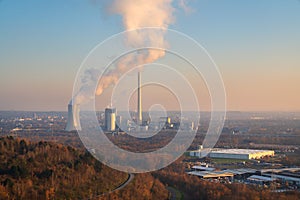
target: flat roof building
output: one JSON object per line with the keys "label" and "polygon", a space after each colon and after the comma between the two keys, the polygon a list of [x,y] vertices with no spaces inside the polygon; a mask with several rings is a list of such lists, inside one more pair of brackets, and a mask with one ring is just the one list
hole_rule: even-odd
{"label": "flat roof building", "polygon": [[271,174],[264,174],[262,175],[277,179],[284,181],[291,182],[299,186],[300,186],[300,178],[299,178],[288,176],[281,175],[275,174],[269,173]]}
{"label": "flat roof building", "polygon": [[214,171],[215,169],[215,168],[200,166],[193,166],[192,169],[198,171]]}
{"label": "flat roof building", "polygon": [[220,171],[213,171],[215,172],[207,171],[192,171],[187,173],[187,174],[192,175],[194,175],[205,179],[208,178],[217,178],[228,177],[232,178],[234,175],[231,173]]}
{"label": "flat roof building", "polygon": [[251,183],[259,184],[261,185],[270,183],[276,181],[276,178],[263,176],[257,175],[253,175],[249,177],[248,176],[247,181],[249,181]]}
{"label": "flat roof building", "polygon": [[274,156],[274,151],[270,150],[263,150],[245,149],[215,149],[209,153],[209,157],[214,158],[218,158],[237,159],[243,159],[247,160],[252,159],[259,159],[268,156]]}

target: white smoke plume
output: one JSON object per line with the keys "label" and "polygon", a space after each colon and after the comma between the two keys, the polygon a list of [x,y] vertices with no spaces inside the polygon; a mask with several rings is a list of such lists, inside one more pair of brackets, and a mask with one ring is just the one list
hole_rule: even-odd
{"label": "white smoke plume", "polygon": [[[121,16],[125,30],[128,30],[125,41],[126,45],[134,48],[145,47],[166,47],[167,44],[165,40],[164,32],[154,31],[150,29],[141,31],[135,29],[150,27],[160,27],[166,29],[174,20],[173,14],[175,10],[172,5],[172,0],[113,0],[108,8],[109,12],[113,14],[117,14]],[[116,68],[112,70],[105,76],[101,80],[95,93],[100,96],[104,89],[116,83],[120,75],[133,67],[145,64],[150,63],[164,56],[165,54],[164,50],[150,49],[145,49],[145,50],[124,56],[118,61]]]}
{"label": "white smoke plume", "polygon": [[[149,47],[158,47],[163,48],[168,46],[165,38],[165,31],[153,31],[153,29],[135,30],[138,29],[152,27],[158,27],[166,29],[175,21],[174,16],[175,9],[173,5],[173,0],[111,0],[102,2],[107,8],[108,13],[120,15],[122,18],[124,29],[128,30],[125,40],[125,44],[132,48]],[[109,71],[101,78],[96,91],[96,95],[101,95],[106,88],[117,83],[118,80],[121,75],[134,67],[153,62],[165,55],[165,51],[156,49],[146,49],[126,55],[120,58],[113,69]],[[80,104],[92,95],[92,91],[89,91],[88,82],[83,82],[83,87],[75,98],[76,103]],[[92,72],[90,71],[86,74],[88,78],[93,78],[88,81],[98,81],[95,76],[99,76],[99,72],[93,71],[94,75],[88,75]],[[179,0],[178,5],[186,7],[185,0]],[[87,97],[83,96],[87,95]]]}
{"label": "white smoke plume", "polygon": [[81,87],[77,94],[73,97],[69,103],[71,105],[82,104],[80,103],[86,102],[94,98],[94,90],[93,90],[95,83],[99,82],[98,81],[98,78],[100,74],[100,70],[94,68],[90,68],[90,69],[85,70],[83,77],[81,77]]}

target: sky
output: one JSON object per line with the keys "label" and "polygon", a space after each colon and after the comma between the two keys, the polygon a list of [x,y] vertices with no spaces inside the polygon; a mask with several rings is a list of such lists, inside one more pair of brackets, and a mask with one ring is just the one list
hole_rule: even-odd
{"label": "sky", "polygon": [[[189,0],[188,4],[192,11],[187,13],[178,7],[175,14],[176,22],[169,27],[184,33],[195,39],[207,50],[218,66],[224,82],[227,96],[227,109],[235,111],[300,111],[300,0],[253,0],[249,1],[233,0]],[[98,44],[110,36],[124,30],[120,16],[108,14],[97,1],[85,0],[1,0],[0,6],[0,110],[57,111],[66,111],[68,103],[72,96],[73,85],[79,66],[88,53]],[[146,104],[148,98],[143,98]]]}

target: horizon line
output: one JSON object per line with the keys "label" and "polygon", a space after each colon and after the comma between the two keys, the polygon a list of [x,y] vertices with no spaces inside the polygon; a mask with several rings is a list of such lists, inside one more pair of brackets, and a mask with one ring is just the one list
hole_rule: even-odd
{"label": "horizon line", "polygon": [[[225,112],[228,113],[229,112],[233,112],[250,113],[289,113],[300,113],[300,110],[261,110],[226,110]],[[9,110],[0,110],[0,112],[69,112],[66,110],[23,110],[19,109],[13,110],[15,109],[11,109]],[[182,111],[178,110],[168,110],[165,112],[211,112],[213,111],[207,110],[198,111],[192,110],[186,110]],[[127,110],[118,110],[118,112],[127,112]],[[104,112],[104,110],[96,110],[96,112]],[[215,111],[214,112],[223,112],[225,111],[218,111],[219,110]],[[129,112],[138,112],[136,111],[132,110]],[[165,111],[153,111],[156,112],[163,112]],[[92,110],[83,110],[86,111],[94,111]],[[145,112],[149,112],[147,111],[142,111]]]}

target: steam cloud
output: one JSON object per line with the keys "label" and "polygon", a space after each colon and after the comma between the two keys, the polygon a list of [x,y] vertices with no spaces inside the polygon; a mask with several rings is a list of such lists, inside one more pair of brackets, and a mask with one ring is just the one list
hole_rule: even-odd
{"label": "steam cloud", "polygon": [[[147,27],[158,27],[167,28],[173,21],[173,15],[174,9],[171,4],[173,0],[151,0],[153,1],[145,0],[114,0],[108,8],[111,13],[121,15],[122,17],[125,30],[132,30],[134,31],[127,32],[126,44],[131,47],[136,48],[143,46],[147,47],[165,47],[166,44],[163,32],[151,31],[151,29],[142,31],[134,30],[136,29]],[[120,75],[135,66],[150,63],[164,56],[165,52],[162,50],[147,49],[136,53],[127,55],[121,58],[117,64],[116,68],[110,71],[107,75],[103,77],[98,86],[96,93],[96,95],[101,95],[104,89],[116,83]]]}
{"label": "steam cloud", "polygon": [[[108,12],[112,14],[116,14],[121,16],[125,30],[130,30],[126,33],[125,44],[132,48],[149,47],[158,47],[162,48],[167,47],[167,43],[165,39],[165,32],[163,29],[167,29],[175,20],[173,15],[175,10],[172,4],[174,0],[113,0],[105,2],[108,3],[107,8]],[[153,62],[165,55],[165,51],[163,50],[147,48],[143,50],[126,55],[120,58],[113,69],[107,72],[101,79],[97,87],[96,95],[101,95],[104,90],[111,85],[115,85],[122,74],[134,67]],[[97,81],[100,74],[96,69],[91,69],[86,71],[82,81],[83,86],[73,100],[78,104],[82,103],[88,98],[92,98],[93,92],[90,87],[93,81]],[[164,28],[160,31],[155,31],[152,29],[137,30],[135,29],[145,28],[148,27],[157,27]],[[178,5],[185,10],[186,7],[185,0],[179,0]]]}

